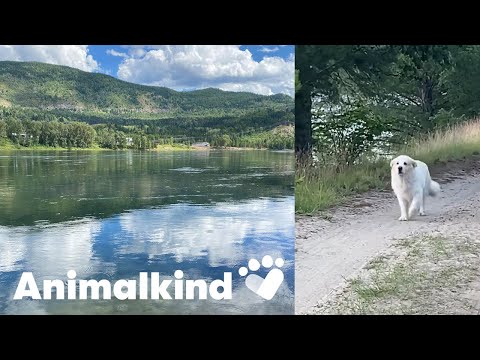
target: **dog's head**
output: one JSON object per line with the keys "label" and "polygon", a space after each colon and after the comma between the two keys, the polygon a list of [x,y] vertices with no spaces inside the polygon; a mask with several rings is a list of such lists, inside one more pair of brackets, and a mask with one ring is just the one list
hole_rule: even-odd
{"label": "dog's head", "polygon": [[401,176],[405,175],[412,171],[417,165],[417,164],[414,159],[413,159],[408,156],[404,155],[401,155],[390,161],[390,164],[392,172]]}

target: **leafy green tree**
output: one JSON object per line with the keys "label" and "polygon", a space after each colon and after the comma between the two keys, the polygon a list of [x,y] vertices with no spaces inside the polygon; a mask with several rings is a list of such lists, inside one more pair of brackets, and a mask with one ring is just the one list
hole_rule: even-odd
{"label": "leafy green tree", "polygon": [[375,86],[371,79],[376,76],[380,76],[393,60],[397,51],[393,46],[369,45],[323,45],[319,46],[313,45],[301,45],[296,47],[296,66],[298,74],[295,103],[295,125],[296,147],[297,153],[309,153],[312,146],[312,111],[313,101],[332,103],[342,102],[345,97],[354,95],[361,96],[363,91],[373,91]]}
{"label": "leafy green tree", "polygon": [[219,137],[218,141],[218,145],[221,146],[226,147],[230,146],[232,142],[230,136],[227,134],[225,134],[220,137]]}
{"label": "leafy green tree", "polygon": [[115,134],[115,141],[116,145],[119,149],[123,149],[127,148],[127,138],[124,132],[120,131],[116,131]]}
{"label": "leafy green tree", "polygon": [[371,112],[366,104],[356,103],[347,107],[343,107],[339,112],[331,112],[323,119],[315,124],[316,129],[315,133],[319,149],[321,149],[320,156],[327,157],[322,160],[326,162],[334,159],[336,164],[343,166],[348,166],[353,165],[358,158],[363,154],[371,150],[378,142],[386,140],[383,136],[385,131],[389,129],[389,124],[383,123],[383,119]]}
{"label": "leafy green tree", "polygon": [[6,120],[7,128],[7,135],[14,143],[18,144],[20,141],[21,134],[25,133],[24,132],[24,128],[23,125],[18,119],[14,118],[10,118]]}
{"label": "leafy green tree", "polygon": [[[450,47],[455,65],[452,70],[447,75],[443,82],[444,86],[444,90],[442,94],[446,102],[449,106],[445,106],[443,113],[449,112],[450,116],[449,122],[456,121],[462,118],[470,118],[478,116],[480,113],[480,53],[480,46],[476,45]],[[444,118],[443,122],[446,122]]]}
{"label": "leafy green tree", "polygon": [[0,139],[4,139],[7,138],[7,124],[4,120],[0,119]]}

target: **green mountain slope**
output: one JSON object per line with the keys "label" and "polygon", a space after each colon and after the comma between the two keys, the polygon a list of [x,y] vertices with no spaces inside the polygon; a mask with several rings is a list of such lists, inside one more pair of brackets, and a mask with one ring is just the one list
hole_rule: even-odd
{"label": "green mountain slope", "polygon": [[187,116],[236,114],[261,108],[276,110],[282,110],[293,106],[293,99],[285,95],[264,96],[245,92],[228,92],[213,88],[187,92],[178,92],[168,88],[140,85],[126,82],[107,75],[96,73],[90,73],[64,66],[33,62],[22,62],[0,61],[0,105],[10,105],[47,110],[67,110],[72,111],[115,115],[126,114],[149,114],[148,117],[163,118],[181,114]]}
{"label": "green mountain slope", "polygon": [[267,147],[277,148],[293,146],[288,136],[277,136],[285,133],[277,130],[286,126],[293,129],[294,115],[294,99],[282,94],[267,96],[243,92],[229,92],[211,88],[196,91],[180,92],[163,87],[147,86],[125,82],[104,74],[90,73],[69,67],[33,62],[0,61],[0,147],[4,142],[27,146],[64,146],[86,147],[94,145],[109,148],[151,148],[158,144],[173,143],[189,144],[200,141],[207,141],[216,146]]}

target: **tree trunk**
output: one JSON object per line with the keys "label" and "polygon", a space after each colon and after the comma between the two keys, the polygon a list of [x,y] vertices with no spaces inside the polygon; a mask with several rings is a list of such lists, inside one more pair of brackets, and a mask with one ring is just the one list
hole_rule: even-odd
{"label": "tree trunk", "polygon": [[426,78],[422,83],[420,90],[420,99],[421,97],[422,110],[430,116],[430,117],[434,115],[435,111],[433,101],[433,89],[434,85],[433,81],[429,78]]}
{"label": "tree trunk", "polygon": [[311,116],[312,118],[311,110],[312,104],[311,87],[303,83],[302,86],[295,95],[295,147],[297,158],[305,156],[310,156],[312,145],[312,131]]}

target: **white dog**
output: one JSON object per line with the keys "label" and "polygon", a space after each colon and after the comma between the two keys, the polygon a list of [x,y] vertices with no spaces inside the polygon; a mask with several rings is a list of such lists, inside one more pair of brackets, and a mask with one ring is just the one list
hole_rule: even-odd
{"label": "white dog", "polygon": [[424,162],[413,159],[405,155],[402,155],[397,157],[390,162],[391,172],[391,186],[397,197],[399,203],[401,214],[399,220],[404,221],[408,220],[414,216],[417,211],[420,216],[424,216],[425,212],[424,207],[425,199],[428,195],[435,196],[439,193],[441,189],[439,184],[431,179],[428,167]]}

